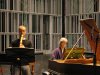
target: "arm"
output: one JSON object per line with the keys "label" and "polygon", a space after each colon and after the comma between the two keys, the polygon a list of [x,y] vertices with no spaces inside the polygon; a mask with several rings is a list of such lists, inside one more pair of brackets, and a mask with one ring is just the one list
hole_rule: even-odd
{"label": "arm", "polygon": [[29,48],[33,48],[32,43],[31,41],[27,40],[27,47]]}
{"label": "arm", "polygon": [[58,52],[57,49],[55,49],[52,55],[52,59],[55,60],[53,59],[57,59]]}

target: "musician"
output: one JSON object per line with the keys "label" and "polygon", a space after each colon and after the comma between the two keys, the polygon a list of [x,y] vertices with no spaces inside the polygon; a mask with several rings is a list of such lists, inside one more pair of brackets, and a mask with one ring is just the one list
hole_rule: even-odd
{"label": "musician", "polygon": [[[31,41],[30,41],[25,38],[26,32],[26,27],[22,25],[20,26],[19,27],[19,38],[13,41],[12,40],[11,46],[14,47],[18,47],[23,48],[27,47],[28,48],[32,48],[32,44]],[[31,71],[29,64],[29,63],[26,64],[25,62],[22,67],[21,65],[22,71],[22,75],[31,75]],[[15,70],[16,68],[16,66],[14,66],[13,69]],[[34,66],[34,62],[33,61],[32,66]],[[15,72],[14,73],[13,75],[15,75]],[[32,71],[33,73],[34,71],[35,70]]]}
{"label": "musician", "polygon": [[[31,48],[32,46],[32,45],[31,41],[30,41],[25,38],[26,32],[26,27],[24,26],[19,26],[19,38],[13,41],[12,41],[11,45],[12,47],[16,47],[25,48],[26,47]],[[23,37],[22,42],[22,44],[20,44],[20,38]]]}
{"label": "musician", "polygon": [[55,49],[52,55],[52,59],[64,59],[64,54],[66,47],[68,43],[68,40],[65,38],[61,38],[59,42],[59,47]]}

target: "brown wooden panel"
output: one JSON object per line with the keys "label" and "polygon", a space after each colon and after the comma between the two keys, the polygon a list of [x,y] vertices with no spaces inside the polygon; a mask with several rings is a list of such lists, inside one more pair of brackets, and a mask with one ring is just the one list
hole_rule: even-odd
{"label": "brown wooden panel", "polygon": [[[85,29],[85,34],[87,37],[89,43],[93,52],[95,52],[96,48],[96,38],[98,34],[99,36],[100,30],[97,28],[96,23],[94,19],[84,19],[86,20],[81,20],[80,22],[83,28],[84,31]],[[98,39],[97,48],[97,54],[96,52],[97,61],[100,61],[100,40],[99,40]],[[93,31],[93,37],[91,34]],[[99,38],[100,39],[100,36]]]}

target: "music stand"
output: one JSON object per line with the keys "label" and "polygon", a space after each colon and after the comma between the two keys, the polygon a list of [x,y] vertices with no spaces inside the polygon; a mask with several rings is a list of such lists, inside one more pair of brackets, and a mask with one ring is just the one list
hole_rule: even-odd
{"label": "music stand", "polygon": [[34,62],[35,61],[35,57],[34,50],[33,48],[22,48],[15,47],[11,48],[7,48],[5,51],[7,55],[7,56],[11,58],[11,63],[12,61],[14,65],[18,65],[19,66],[20,74],[18,75],[21,75],[21,66],[26,63],[27,64],[31,62]]}

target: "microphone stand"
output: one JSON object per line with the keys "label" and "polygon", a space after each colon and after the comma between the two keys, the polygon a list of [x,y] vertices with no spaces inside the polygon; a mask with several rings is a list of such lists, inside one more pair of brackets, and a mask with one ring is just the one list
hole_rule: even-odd
{"label": "microphone stand", "polygon": [[96,66],[97,61],[96,58],[96,54],[98,45],[99,35],[98,33],[95,38],[94,36],[93,38],[94,34],[93,31],[94,33],[94,26],[91,31],[91,39],[95,40],[96,41],[95,46],[95,51],[93,55],[93,66]]}
{"label": "microphone stand", "polygon": [[95,48],[94,56],[93,61],[93,65],[96,66],[97,61],[96,60],[96,56],[98,44],[99,38],[99,34],[97,34],[95,40],[96,41]]}

